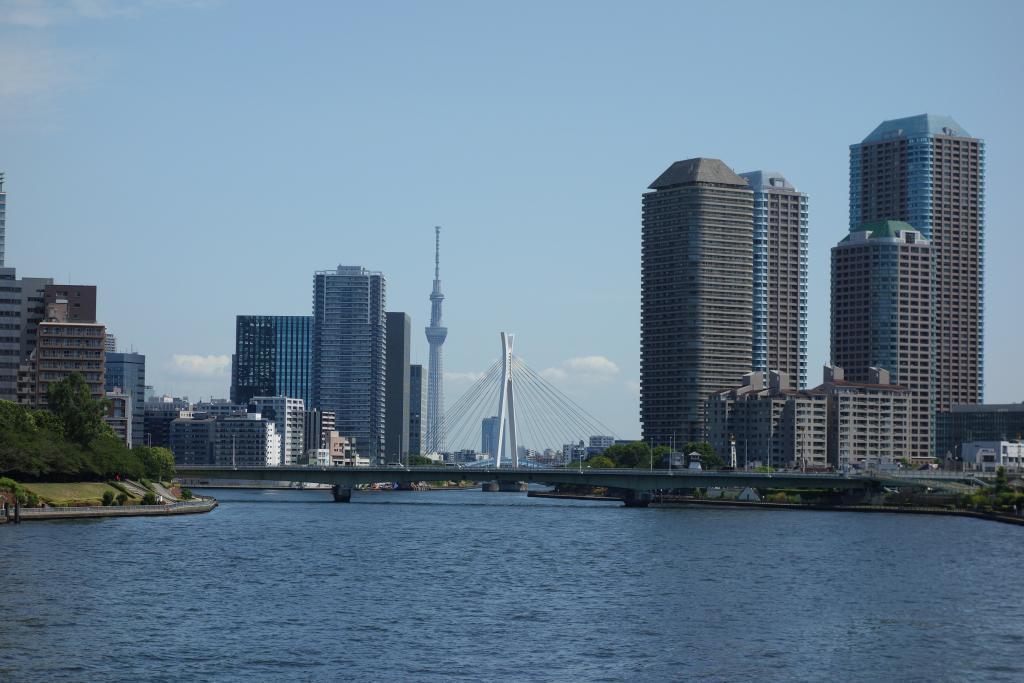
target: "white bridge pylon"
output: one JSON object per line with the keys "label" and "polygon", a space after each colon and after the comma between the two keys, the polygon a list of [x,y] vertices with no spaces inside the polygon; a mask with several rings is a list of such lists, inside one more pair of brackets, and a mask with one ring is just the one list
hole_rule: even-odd
{"label": "white bridge pylon", "polygon": [[516,424],[514,380],[512,356],[514,335],[506,332],[501,332],[502,356],[502,378],[500,386],[499,405],[499,427],[497,445],[496,467],[501,467],[502,457],[505,446],[505,438],[507,434],[512,466],[519,468],[518,436]]}

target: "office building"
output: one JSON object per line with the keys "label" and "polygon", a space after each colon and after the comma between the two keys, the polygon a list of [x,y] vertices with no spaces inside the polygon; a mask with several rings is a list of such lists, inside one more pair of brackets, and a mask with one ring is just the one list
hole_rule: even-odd
{"label": "office building", "polygon": [[46,407],[49,386],[65,379],[74,373],[81,374],[94,399],[103,399],[105,392],[105,354],[104,349],[105,327],[101,323],[69,322],[69,305],[61,299],[47,307],[47,318],[38,324],[36,347],[30,356],[19,366],[17,384],[18,403],[40,408]]}
{"label": "office building", "polygon": [[170,448],[171,442],[170,438],[171,424],[177,418],[190,418],[192,414],[190,403],[186,400],[165,396],[148,400],[144,403],[142,444],[148,446]]}
{"label": "office building", "polygon": [[5,245],[6,223],[6,193],[4,189],[4,173],[0,171],[0,269],[5,268]]}
{"label": "office building", "polygon": [[219,418],[231,416],[235,416],[246,413],[248,408],[248,404],[238,404],[226,399],[211,399],[208,401],[203,401],[195,403],[192,408],[193,412],[207,414],[211,416]]}
{"label": "office building", "polygon": [[643,195],[641,286],[641,383],[640,410],[644,441],[658,445],[704,440],[704,403],[711,394],[728,388],[752,368],[753,270],[753,194],[745,181],[717,159],[698,158],[674,163],[649,186],[652,191]]}
{"label": "office building", "polygon": [[708,441],[719,455],[730,465],[733,443],[736,447],[738,467],[745,468],[753,465],[802,468],[827,466],[828,431],[827,398],[825,393],[794,389],[785,373],[757,371],[744,375],[740,387],[713,394],[707,401]]}
{"label": "office building", "polygon": [[289,465],[300,464],[305,453],[305,405],[302,400],[283,396],[252,397],[249,406],[249,412],[259,412],[263,418],[273,421],[276,432],[280,440],[280,462],[274,464]]}
{"label": "office building", "polygon": [[424,455],[426,427],[427,397],[423,365],[410,365],[410,407],[409,430],[409,455]]}
{"label": "office building", "polygon": [[752,188],[754,203],[753,226],[753,335],[752,350],[753,370],[767,373],[774,370],[794,380],[797,389],[805,389],[807,382],[808,209],[808,195],[798,192],[781,173],[762,170],[740,174]]}
{"label": "office building", "polygon": [[409,453],[410,411],[410,388],[411,320],[409,315],[403,312],[387,312],[386,317],[386,360],[385,383],[385,454],[387,463],[406,463]]}
{"label": "office building", "polygon": [[909,455],[908,439],[910,418],[909,411],[911,393],[908,389],[891,383],[890,373],[884,369],[872,368],[865,382],[846,381],[844,369],[826,365],[823,384],[809,391],[827,396],[828,406],[828,443],[829,461],[833,466],[845,470],[851,467],[864,468],[875,468],[895,465]]}
{"label": "office building", "polygon": [[215,417],[204,414],[195,414],[190,416],[184,416],[173,419],[169,424],[169,433],[168,446],[174,455],[175,463],[179,465],[215,465],[214,456],[215,430],[217,421]]}
{"label": "office building", "polygon": [[479,452],[490,455],[493,459],[498,456],[501,446],[499,439],[501,420],[498,416],[487,417],[482,419],[481,428],[481,448]]}
{"label": "office building", "polygon": [[133,445],[133,401],[131,395],[123,392],[121,388],[117,387],[104,393],[107,404],[107,412],[103,419],[107,423],[122,442],[131,449]]}
{"label": "office building", "polygon": [[933,454],[933,328],[932,245],[907,223],[898,221],[878,221],[861,225],[832,249],[832,363],[844,370],[846,378],[854,382],[868,382],[873,367],[889,371],[893,382],[910,390],[910,429],[907,455],[918,462],[930,460]]}
{"label": "office building", "polygon": [[132,441],[131,446],[143,445],[145,432],[145,370],[146,360],[144,354],[105,352],[105,390],[109,392],[119,388],[122,392],[131,396],[132,418]]}
{"label": "office building", "polygon": [[336,430],[335,416],[331,411],[307,410],[304,414],[304,444],[306,452],[316,449],[328,449],[327,439],[331,432]]}
{"label": "office building", "polygon": [[251,466],[262,467],[277,466],[281,464],[281,441],[273,420],[264,418],[258,411],[216,419],[214,425],[213,464],[219,466],[235,466],[242,467]]}
{"label": "office building", "polygon": [[1010,442],[1006,441],[970,441],[962,443],[960,458],[965,470],[972,470],[986,472],[994,472],[1000,467],[1005,468],[1008,473],[1019,473],[1024,471],[1024,445],[1019,441]]}
{"label": "office building", "polygon": [[230,398],[235,404],[245,404],[255,396],[284,396],[301,399],[308,405],[310,401],[310,346],[312,334],[312,316],[300,316],[238,315],[236,319],[235,334],[235,352],[232,357],[232,380]]}
{"label": "office building", "polygon": [[335,270],[317,272],[314,276],[312,366],[311,390],[314,408],[334,412],[339,433],[355,439],[360,454],[370,458],[372,463],[382,463],[384,451],[385,365],[386,343],[385,279],[382,273],[369,271],[362,267],[340,266]]}
{"label": "office building", "polygon": [[859,144],[850,146],[850,227],[852,231],[865,222],[888,220],[906,221],[932,244],[934,263],[934,386],[935,410],[946,411],[957,405],[977,404],[983,401],[983,353],[984,307],[983,290],[985,145],[982,140],[973,137],[950,117],[925,114],[883,122]]}
{"label": "office building", "polygon": [[37,335],[37,328],[45,313],[43,298],[45,287],[53,281],[48,278],[18,278],[14,268],[0,268],[0,400],[17,401],[17,380],[19,366],[34,352]]}
{"label": "office building", "polygon": [[72,285],[50,284],[44,288],[44,308],[48,307],[59,302],[66,302],[67,306],[66,321],[72,323],[95,323],[97,319],[97,291],[95,286],[89,285]]}
{"label": "office building", "polygon": [[1024,435],[1024,403],[1011,404],[962,405],[954,406],[951,410],[938,412],[936,416],[937,430],[936,456],[949,460],[960,456],[962,443],[976,441],[1019,441]]}

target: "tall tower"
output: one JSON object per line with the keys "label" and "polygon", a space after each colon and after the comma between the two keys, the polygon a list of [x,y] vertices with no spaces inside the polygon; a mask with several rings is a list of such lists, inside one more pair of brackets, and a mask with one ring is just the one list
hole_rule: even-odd
{"label": "tall tower", "polygon": [[778,371],[795,380],[797,389],[805,389],[807,381],[808,210],[808,195],[799,192],[778,172],[760,170],[739,175],[749,182],[754,195],[753,370],[763,372]]}
{"label": "tall tower", "polygon": [[641,418],[644,440],[659,445],[705,440],[705,402],[712,393],[732,387],[738,378],[749,372],[752,364],[753,308],[753,194],[747,182],[718,159],[697,158],[674,163],[649,186],[652,191],[643,195],[641,286]]}
{"label": "tall tower", "polygon": [[3,188],[4,182],[4,173],[0,171],[0,268],[4,268],[5,258],[5,221],[6,199],[6,194]]}
{"label": "tall tower", "polygon": [[935,410],[946,411],[957,405],[982,403],[983,391],[984,300],[983,295],[985,142],[972,136],[950,117],[923,114],[881,122],[861,143],[850,146],[850,229],[855,232],[862,223],[886,220],[906,221],[931,243],[934,257],[934,362]]}
{"label": "tall tower", "polygon": [[430,324],[425,330],[429,348],[428,386],[427,397],[427,452],[442,452],[446,450],[446,437],[444,425],[443,362],[442,347],[447,335],[447,328],[442,325],[442,305],[444,298],[441,288],[439,272],[440,246],[440,226],[435,226],[435,275],[432,292],[430,296],[431,306]]}

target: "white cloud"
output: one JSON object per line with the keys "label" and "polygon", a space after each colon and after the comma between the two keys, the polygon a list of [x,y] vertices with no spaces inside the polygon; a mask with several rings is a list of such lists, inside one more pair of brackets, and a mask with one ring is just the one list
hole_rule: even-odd
{"label": "white cloud", "polygon": [[484,377],[485,373],[479,372],[444,372],[444,378],[446,382],[455,383],[473,383]]}
{"label": "white cloud", "polygon": [[100,19],[135,15],[146,10],[168,8],[202,8],[214,3],[210,0],[0,0],[0,24],[9,24],[31,28],[45,28],[60,23],[77,19]]}
{"label": "white cloud", "polygon": [[72,64],[65,53],[45,47],[22,44],[5,43],[0,46],[0,63],[3,67],[0,71],[0,98],[24,97],[48,92],[67,84],[72,81]]}
{"label": "white cloud", "polygon": [[174,354],[172,358],[172,370],[177,374],[192,377],[212,377],[228,374],[231,363],[230,355],[200,355]]}
{"label": "white cloud", "polygon": [[556,366],[547,368],[540,371],[541,376],[549,381],[565,384],[574,383],[603,383],[612,380],[620,371],[619,366],[606,357],[598,355],[571,358]]}

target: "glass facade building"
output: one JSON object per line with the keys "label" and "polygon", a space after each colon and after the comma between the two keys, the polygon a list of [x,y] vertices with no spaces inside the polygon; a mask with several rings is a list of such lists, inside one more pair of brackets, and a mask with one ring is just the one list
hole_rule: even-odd
{"label": "glass facade building", "polygon": [[343,436],[355,440],[357,452],[376,464],[384,461],[386,338],[385,279],[382,273],[369,271],[359,266],[340,266],[335,270],[316,272],[314,276],[311,392],[313,408],[334,412],[337,431]]}
{"label": "glass facade building", "polygon": [[106,352],[105,357],[106,366],[105,387],[107,392],[111,392],[119,387],[123,393],[131,396],[132,415],[131,446],[144,445],[145,431],[145,355],[136,353],[116,353]]}
{"label": "glass facade building", "polygon": [[241,315],[236,317],[236,346],[232,361],[231,402],[245,405],[255,396],[283,396],[300,399],[309,404],[310,388],[312,316],[283,316]]}

